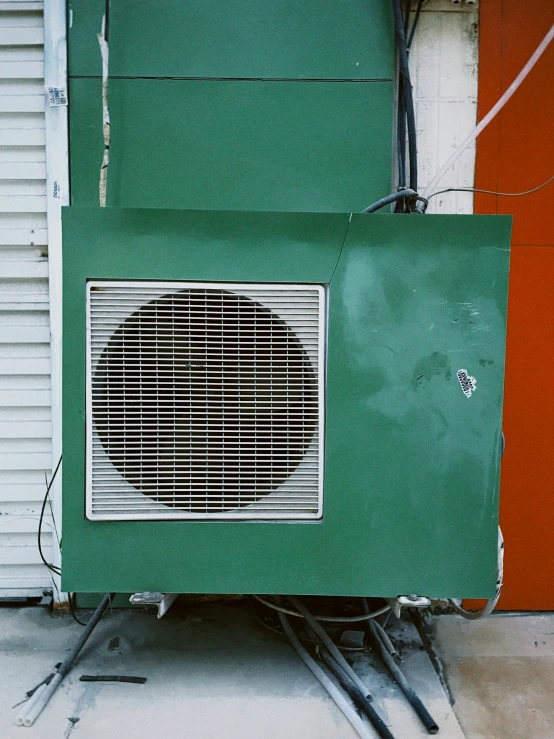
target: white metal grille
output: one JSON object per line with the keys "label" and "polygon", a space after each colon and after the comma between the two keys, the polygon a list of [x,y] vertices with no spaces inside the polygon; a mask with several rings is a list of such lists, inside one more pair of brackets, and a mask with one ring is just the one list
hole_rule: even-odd
{"label": "white metal grille", "polygon": [[92,282],[87,287],[87,516],[92,519],[314,519],[322,516],[323,405],[325,289],[317,285],[130,282]]}

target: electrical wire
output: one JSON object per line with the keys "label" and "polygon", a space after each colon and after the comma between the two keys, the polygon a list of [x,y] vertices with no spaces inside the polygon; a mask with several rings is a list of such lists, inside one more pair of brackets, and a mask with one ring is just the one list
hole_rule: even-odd
{"label": "electrical wire", "polygon": [[397,45],[399,69],[399,73],[402,80],[401,88],[406,115],[410,172],[409,181],[410,188],[417,191],[418,174],[417,167],[417,155],[415,113],[413,98],[413,94],[408,61],[408,54],[403,17],[400,0],[392,0],[395,29],[397,40]]}
{"label": "electrical wire", "polygon": [[[423,3],[423,0],[419,0],[415,12],[414,19],[411,26],[409,33],[406,34],[407,37],[406,44],[409,53],[411,47],[416,29],[418,24]],[[409,4],[408,7],[409,10]],[[408,10],[407,13],[408,16]]]}
{"label": "electrical wire", "polygon": [[370,214],[375,212],[390,204],[408,200],[416,202],[420,199],[416,191],[409,188],[401,188],[399,191],[386,196],[368,206],[361,211],[362,214]]}
{"label": "electrical wire", "polygon": [[57,464],[49,484],[47,486],[43,502],[39,519],[37,540],[39,553],[42,561],[47,568],[59,576],[61,575],[61,570],[56,566],[47,562],[42,551],[41,536],[41,532],[45,509],[49,494],[61,464],[62,460],[62,456],[60,456]]}
{"label": "electrical wire", "polygon": [[[354,623],[364,621],[378,616],[386,612],[391,608],[387,605],[371,613],[352,617],[329,617],[318,615],[312,615],[316,620],[329,623]],[[306,618],[299,611],[285,608],[284,607],[271,602],[258,595],[252,595],[255,599],[278,612],[301,618]]]}
{"label": "electrical wire", "polygon": [[500,196],[505,197],[519,197],[529,195],[540,190],[550,184],[554,179],[554,174],[547,181],[529,190],[516,193],[508,193],[476,188],[448,188],[434,192],[425,198],[428,200],[438,195],[449,192],[467,192],[480,193]]}
{"label": "electrical wire", "polygon": [[508,89],[504,93],[497,102],[468,135],[429,183],[423,193],[427,198],[427,193],[433,191],[439,182],[450,169],[467,148],[471,145],[484,129],[494,118],[516,91],[530,72],[546,49],[554,37],[554,23],[543,39]]}
{"label": "electrical wire", "polygon": [[503,584],[504,539],[500,527],[498,527],[498,544],[497,567],[497,585],[495,598],[488,600],[484,608],[478,611],[467,611],[454,599],[449,599],[448,601],[456,613],[468,620],[477,620],[490,615],[495,608],[499,600]]}
{"label": "electrical wire", "polygon": [[88,622],[87,623],[83,622],[78,618],[74,609],[73,602],[74,593],[68,593],[68,604],[71,615],[76,622],[80,625],[82,626],[86,626]]}
{"label": "electrical wire", "polygon": [[[281,636],[286,636],[285,632],[263,621],[263,619],[258,616],[253,606],[251,606],[251,611],[254,618],[261,626],[270,631]],[[369,647],[347,647],[337,644],[337,648],[341,651],[350,652],[366,652],[372,649]],[[319,639],[314,639],[306,637],[302,638],[298,637],[303,643],[319,644],[321,643]]]}

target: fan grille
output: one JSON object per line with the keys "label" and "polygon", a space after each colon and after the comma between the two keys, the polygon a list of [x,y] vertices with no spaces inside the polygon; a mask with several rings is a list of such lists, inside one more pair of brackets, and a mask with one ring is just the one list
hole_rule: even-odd
{"label": "fan grille", "polygon": [[321,286],[283,285],[262,286],[194,283],[88,283],[88,461],[87,510],[89,518],[120,519],[147,518],[316,518],[321,515],[322,341],[324,290]]}

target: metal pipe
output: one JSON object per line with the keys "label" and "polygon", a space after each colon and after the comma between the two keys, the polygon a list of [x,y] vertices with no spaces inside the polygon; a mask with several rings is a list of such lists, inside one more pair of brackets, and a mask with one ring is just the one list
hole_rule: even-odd
{"label": "metal pipe", "polygon": [[439,730],[439,726],[431,716],[414,690],[409,684],[404,675],[387,650],[381,639],[373,621],[369,620],[367,623],[368,630],[375,644],[384,663],[404,694],[406,698],[425,727],[429,734],[436,734]]}
{"label": "metal pipe", "polygon": [[395,739],[383,720],[363,693],[341,668],[333,658],[327,649],[323,646],[320,651],[320,655],[325,663],[338,680],[360,710],[362,710],[371,722],[381,739]]}
{"label": "metal pipe", "polygon": [[324,629],[300,600],[294,596],[288,596],[289,600],[293,603],[294,607],[303,615],[313,631],[323,643],[338,664],[365,697],[371,697],[369,690],[354,671]]}
{"label": "metal pipe", "polygon": [[373,621],[376,628],[383,643],[389,652],[392,657],[396,657],[398,653],[385,630],[377,621]]}
{"label": "metal pipe", "polygon": [[307,667],[321,684],[327,691],[332,699],[362,739],[373,739],[373,734],[358,715],[352,706],[340,690],[309,654],[297,637],[290,624],[288,617],[284,613],[280,612],[278,614],[282,627],[289,639],[293,647]]}
{"label": "metal pipe", "polygon": [[114,594],[106,594],[88,622],[76,645],[68,656],[56,671],[51,681],[47,684],[43,684],[35,693],[16,718],[16,725],[31,726],[40,714],[63,679],[72,668],[80,652],[111,603]]}

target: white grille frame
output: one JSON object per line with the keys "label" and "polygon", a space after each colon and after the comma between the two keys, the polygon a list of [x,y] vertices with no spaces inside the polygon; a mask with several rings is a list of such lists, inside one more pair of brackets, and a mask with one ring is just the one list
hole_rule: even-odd
{"label": "white grille frame", "polygon": [[[317,284],[251,283],[172,281],[92,280],[87,282],[86,295],[86,517],[90,520],[176,520],[311,521],[323,519],[324,427],[327,302],[327,287]],[[121,325],[140,308],[166,295],[184,290],[207,290],[224,291],[249,298],[269,309],[292,331],[310,360],[317,390],[317,415],[314,440],[293,472],[284,483],[251,504],[224,511],[188,511],[158,503],[132,486],[118,471],[105,452],[93,421],[94,402],[93,375],[104,348]],[[100,320],[98,305],[110,303],[110,295],[114,302],[126,300],[125,296],[134,296],[134,300],[124,304],[126,309],[111,311],[119,314],[100,339],[98,331],[107,316]],[[97,482],[100,468],[108,470],[107,475],[115,480],[111,485],[104,485],[101,493]],[[308,304],[312,311],[296,315],[293,307]],[[302,475],[312,482],[304,485]],[[316,327],[308,325],[310,316]],[[110,314],[110,309],[101,312]]]}

